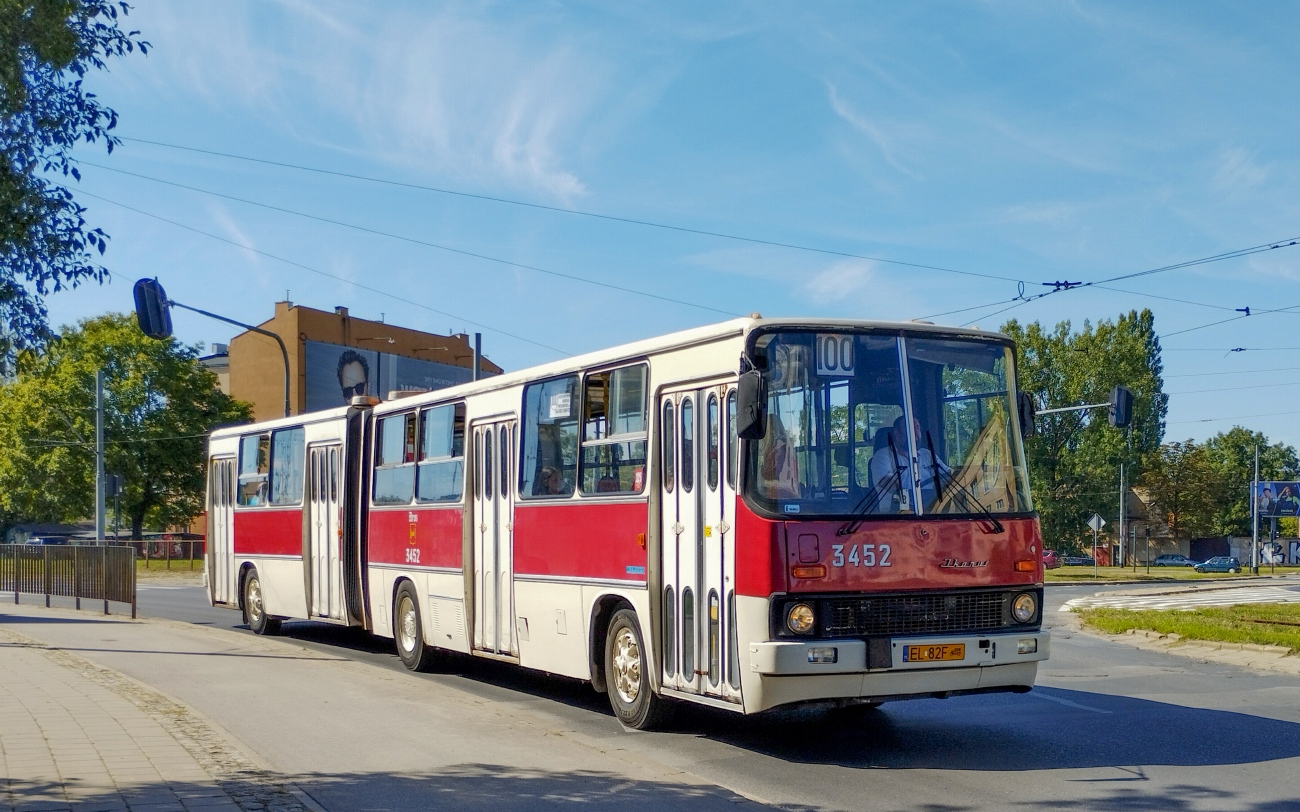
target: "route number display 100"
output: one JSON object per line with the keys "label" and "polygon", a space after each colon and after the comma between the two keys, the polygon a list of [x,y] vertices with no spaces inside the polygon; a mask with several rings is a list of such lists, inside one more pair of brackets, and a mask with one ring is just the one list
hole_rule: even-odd
{"label": "route number display 100", "polygon": [[817,334],[815,346],[816,374],[820,376],[847,377],[855,375],[855,340],[853,336],[840,333]]}

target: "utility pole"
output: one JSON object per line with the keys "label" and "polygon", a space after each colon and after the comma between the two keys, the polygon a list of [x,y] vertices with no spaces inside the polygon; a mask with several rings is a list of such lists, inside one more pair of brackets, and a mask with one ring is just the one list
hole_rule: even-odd
{"label": "utility pole", "polygon": [[1125,467],[1122,461],[1119,466],[1119,506],[1117,536],[1118,544],[1117,546],[1121,560],[1119,566],[1123,566],[1123,560],[1126,535],[1126,518]]}
{"label": "utility pole", "polygon": [[95,388],[95,432],[96,454],[95,493],[95,537],[97,543],[104,543],[105,535],[105,483],[104,446],[104,373],[102,368],[96,371]]}
{"label": "utility pole", "polygon": [[1253,484],[1250,496],[1252,523],[1252,536],[1251,569],[1253,575],[1258,575],[1258,558],[1259,526],[1258,503],[1259,467],[1259,449],[1257,444],[1255,448],[1254,473]]}

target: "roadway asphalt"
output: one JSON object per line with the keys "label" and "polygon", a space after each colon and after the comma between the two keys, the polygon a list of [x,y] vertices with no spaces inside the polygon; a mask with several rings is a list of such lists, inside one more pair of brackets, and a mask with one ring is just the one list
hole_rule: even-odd
{"label": "roadway asphalt", "polygon": [[[1025,695],[994,695],[891,703],[874,710],[778,712],[746,718],[700,708],[687,709],[668,733],[622,733],[602,697],[583,684],[467,657],[448,657],[439,673],[418,676],[430,683],[429,702],[440,702],[438,686],[472,695],[496,706],[542,717],[546,723],[654,762],[672,765],[700,779],[760,802],[792,809],[878,809],[950,812],[979,809],[1222,810],[1300,811],[1300,682],[1291,677],[1193,661],[1113,643],[1073,631],[1057,609],[1065,600],[1103,590],[1152,589],[1150,585],[1051,585],[1047,591],[1046,621],[1053,633],[1052,658],[1039,669],[1039,687]],[[284,636],[308,649],[389,670],[403,671],[390,642],[320,623],[285,623]],[[238,613],[208,607],[202,588],[141,586],[140,615],[243,631]]]}

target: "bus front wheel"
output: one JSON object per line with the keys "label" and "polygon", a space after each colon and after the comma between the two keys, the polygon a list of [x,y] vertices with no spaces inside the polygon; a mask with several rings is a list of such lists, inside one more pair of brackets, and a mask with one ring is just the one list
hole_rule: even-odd
{"label": "bus front wheel", "polygon": [[655,694],[651,688],[642,634],[633,611],[625,608],[617,611],[611,620],[606,637],[605,656],[605,679],[612,708],[620,723],[631,729],[648,730],[661,726],[666,720],[669,707],[667,700]]}

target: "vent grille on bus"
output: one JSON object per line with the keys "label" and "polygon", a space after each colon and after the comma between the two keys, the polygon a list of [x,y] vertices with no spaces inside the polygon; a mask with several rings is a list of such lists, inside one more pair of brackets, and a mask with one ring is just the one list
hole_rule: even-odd
{"label": "vent grille on bus", "polygon": [[997,629],[1007,625],[1003,608],[1008,597],[1007,593],[963,593],[965,594],[905,595],[834,599],[823,602],[823,634],[828,636],[845,635],[913,635]]}

